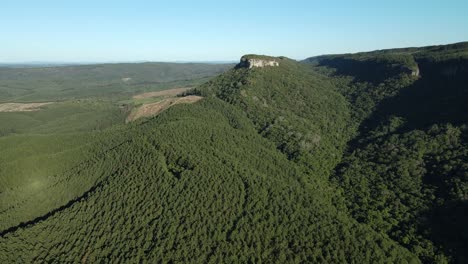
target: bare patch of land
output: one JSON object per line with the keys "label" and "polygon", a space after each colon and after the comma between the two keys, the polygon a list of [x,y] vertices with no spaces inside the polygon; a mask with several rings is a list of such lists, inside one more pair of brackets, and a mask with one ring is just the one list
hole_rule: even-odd
{"label": "bare patch of land", "polygon": [[185,87],[183,88],[178,88],[160,91],[155,92],[151,92],[140,94],[133,96],[133,99],[141,99],[153,97],[172,96],[176,96],[193,88],[191,87]]}
{"label": "bare patch of land", "polygon": [[0,104],[0,112],[27,112],[36,111],[40,110],[41,107],[52,104],[54,102],[47,102],[43,103],[6,103]]}
{"label": "bare patch of land", "polygon": [[200,96],[195,96],[191,96],[181,97],[173,97],[161,100],[161,101],[153,103],[145,104],[136,109],[133,110],[127,118],[126,122],[130,122],[138,119],[143,117],[147,117],[154,116],[174,105],[181,104],[187,104],[194,103],[204,98]]}

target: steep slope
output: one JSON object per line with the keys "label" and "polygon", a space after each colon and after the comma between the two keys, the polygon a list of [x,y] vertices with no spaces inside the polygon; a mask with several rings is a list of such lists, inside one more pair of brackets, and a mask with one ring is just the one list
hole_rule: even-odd
{"label": "steep slope", "polygon": [[336,188],[330,185],[326,176],[339,160],[338,154],[344,146],[348,132],[346,125],[349,116],[344,98],[305,67],[283,58],[278,67],[245,69],[234,69],[196,91],[206,98],[192,105],[175,105],[154,118],[127,126],[128,131],[118,131],[119,143],[109,152],[83,167],[74,176],[78,178],[94,174],[95,184],[63,205],[36,219],[2,232],[0,239],[0,262],[117,262],[192,262],[196,263],[259,262],[369,263],[373,262],[402,263],[419,263],[418,258],[387,237],[350,218],[337,201]]}
{"label": "steep slope", "polygon": [[[226,262],[396,263],[466,263],[467,230],[466,225],[467,197],[468,121],[466,115],[467,88],[467,45],[463,43],[449,46],[404,49],[312,58],[301,64],[283,57],[246,55],[238,66],[185,95],[201,95],[203,99],[191,105],[175,105],[155,117],[74,139],[79,147],[64,156],[59,145],[47,149],[40,172],[45,172],[54,154],[65,167],[70,166],[71,156],[78,155],[83,162],[68,168],[50,178],[42,177],[43,185],[33,181],[30,189],[14,181],[15,164],[6,162],[4,174],[14,175],[3,180],[18,187],[1,189],[0,261],[4,263],[19,262],[133,262],[148,263],[169,262],[222,263]],[[67,142],[72,135],[60,137],[44,137],[44,144]],[[20,158],[21,149],[11,148],[7,152]],[[33,150],[25,161],[36,158]]]}
{"label": "steep slope", "polygon": [[356,138],[350,142],[347,156],[337,169],[334,177],[344,189],[351,212],[357,220],[389,235],[428,263],[449,261],[464,264],[468,259],[465,248],[468,244],[467,214],[468,178],[468,129],[467,103],[468,99],[468,42],[453,45],[380,51],[368,53],[315,57],[305,61],[317,69],[334,77],[342,93],[352,105],[354,120],[360,127]]}
{"label": "steep slope", "polygon": [[277,148],[291,160],[305,167],[307,171],[317,177],[327,178],[331,170],[340,159],[344,147],[352,132],[349,126],[350,122],[350,110],[345,99],[325,76],[320,75],[306,67],[284,57],[276,58],[250,55],[245,57],[240,61],[252,59],[256,62],[264,60],[266,65],[271,60],[279,63],[272,67],[257,67],[251,68],[243,63],[239,64],[237,69],[230,71],[211,81],[197,88],[194,92],[206,97],[215,96],[242,109],[253,122],[258,132],[264,137],[275,143]]}

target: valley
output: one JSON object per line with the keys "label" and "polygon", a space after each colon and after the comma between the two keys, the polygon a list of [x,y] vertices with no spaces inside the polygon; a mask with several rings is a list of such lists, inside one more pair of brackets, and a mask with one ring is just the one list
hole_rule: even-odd
{"label": "valley", "polygon": [[69,262],[186,263],[465,263],[468,259],[467,251],[468,143],[468,42],[449,45],[320,56],[298,61],[284,57],[249,55],[242,57],[239,64],[119,64],[32,68],[0,68],[0,176],[0,263]]}

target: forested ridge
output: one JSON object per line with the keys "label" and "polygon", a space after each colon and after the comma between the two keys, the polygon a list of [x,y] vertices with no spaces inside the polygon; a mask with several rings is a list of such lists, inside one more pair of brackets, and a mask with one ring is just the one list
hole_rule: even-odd
{"label": "forested ridge", "polygon": [[[0,138],[0,145],[5,146],[0,157],[0,220],[0,262],[54,262],[229,263],[465,263],[467,242],[468,152],[467,88],[468,68],[468,44],[461,43],[447,46],[402,49],[353,54],[322,56],[298,62],[282,57],[274,58],[280,66],[250,68],[236,67],[188,92],[205,97],[195,104],[173,106],[156,116],[125,125],[106,126],[90,131],[94,126],[82,126],[85,132],[72,134],[51,124],[53,134],[38,134],[33,137],[11,136]],[[43,165],[21,167],[26,162]],[[44,148],[42,157],[35,149]]]}
{"label": "forested ridge", "polygon": [[[468,46],[466,42],[453,45],[391,50],[339,56],[326,56],[305,60],[335,78],[342,94],[351,102],[355,120],[360,124],[357,136],[350,143],[343,160],[331,178],[342,186],[350,212],[358,221],[370,225],[374,230],[384,232],[417,255],[426,263],[443,262],[465,263],[468,259],[466,253],[468,242],[467,216],[468,180],[468,147],[467,143],[468,107]],[[403,69],[394,72],[383,69]]]}

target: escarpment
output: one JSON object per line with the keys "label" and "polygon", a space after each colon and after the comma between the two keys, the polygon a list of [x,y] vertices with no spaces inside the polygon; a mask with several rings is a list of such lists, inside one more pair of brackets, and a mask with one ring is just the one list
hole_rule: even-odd
{"label": "escarpment", "polygon": [[246,55],[241,58],[240,62],[237,66],[237,68],[247,68],[251,69],[256,67],[260,68],[267,67],[275,67],[279,66],[279,60],[273,57],[262,56]]}

